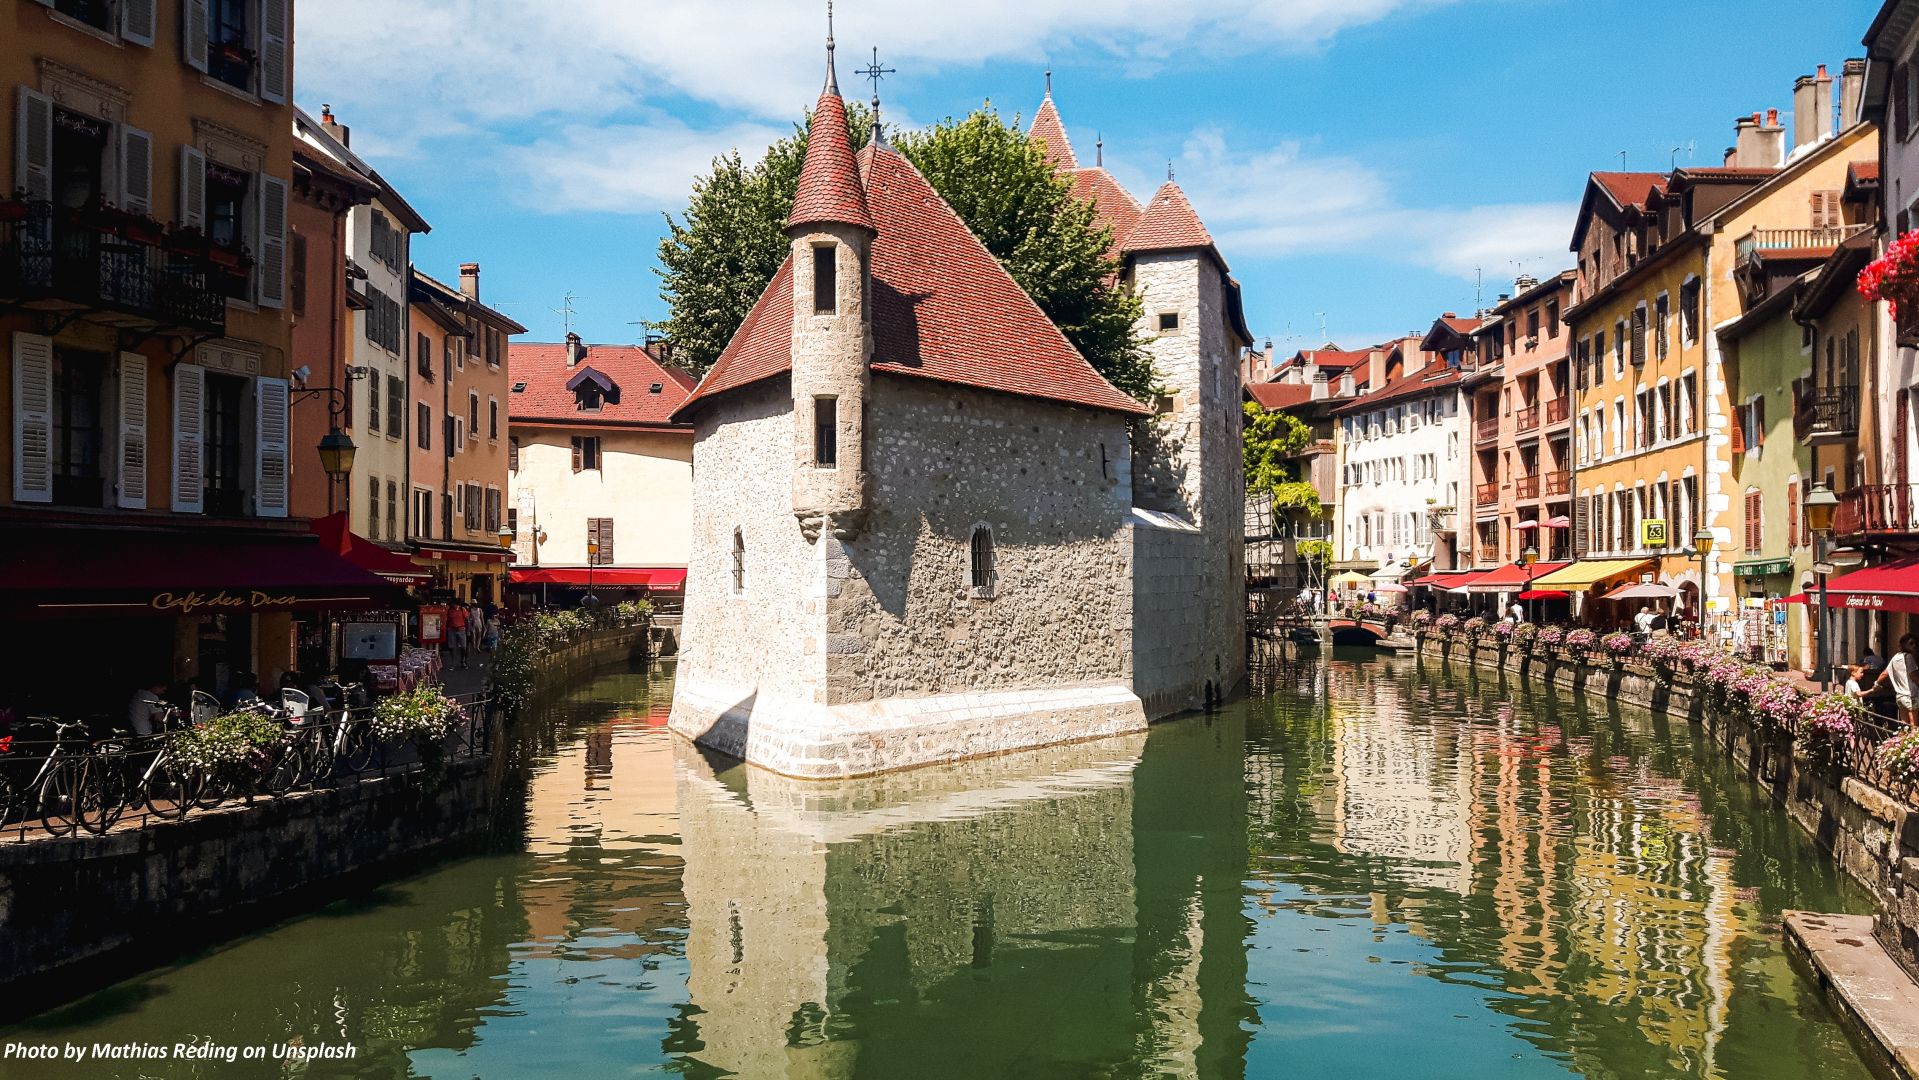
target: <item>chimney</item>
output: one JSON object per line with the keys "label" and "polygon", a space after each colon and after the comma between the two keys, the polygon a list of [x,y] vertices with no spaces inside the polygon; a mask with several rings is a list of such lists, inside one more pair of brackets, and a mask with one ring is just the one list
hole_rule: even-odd
{"label": "chimney", "polygon": [[338,123],[330,109],[330,105],[323,104],[321,119],[322,129],[331,137],[344,147],[350,147],[350,129],[345,125]]}
{"label": "chimney", "polygon": [[1777,111],[1773,110],[1769,117],[1758,112],[1738,118],[1735,125],[1736,143],[1731,165],[1747,169],[1780,167],[1784,156],[1784,131],[1777,123]]}
{"label": "chimney", "polygon": [[1760,158],[1757,167],[1766,168],[1778,168],[1784,164],[1786,156],[1785,130],[1780,120],[1778,109],[1769,109],[1757,132],[1760,149]]}
{"label": "chimney", "polygon": [[586,351],[578,334],[569,332],[565,339],[567,363],[569,369],[576,367],[583,360]]}
{"label": "chimney", "polygon": [[1829,138],[1835,134],[1834,93],[1834,81],[1828,72],[1827,65],[1820,64],[1815,77],[1815,108],[1821,140]]}
{"label": "chimney", "polygon": [[1317,383],[1322,385],[1325,381],[1325,375],[1321,371],[1317,363],[1317,352],[1309,352],[1304,354],[1304,360],[1301,370],[1302,380],[1310,384]]}
{"label": "chimney", "polygon": [[1792,101],[1793,123],[1792,147],[1796,150],[1819,140],[1819,120],[1816,104],[1816,79],[1812,76],[1800,76],[1795,80]]}
{"label": "chimney", "polygon": [[469,263],[460,264],[460,292],[468,299],[477,302],[480,297],[479,281],[480,269],[479,263]]}
{"label": "chimney", "polygon": [[1520,295],[1536,287],[1539,283],[1537,278],[1531,275],[1523,274],[1515,278],[1515,295]]}
{"label": "chimney", "polygon": [[1848,130],[1862,121],[1864,85],[1867,65],[1865,59],[1849,59],[1844,62],[1840,85],[1838,108],[1840,130]]}
{"label": "chimney", "polygon": [[1331,388],[1329,380],[1324,372],[1315,370],[1310,380],[1310,389],[1309,396],[1310,400],[1326,400],[1330,395]]}

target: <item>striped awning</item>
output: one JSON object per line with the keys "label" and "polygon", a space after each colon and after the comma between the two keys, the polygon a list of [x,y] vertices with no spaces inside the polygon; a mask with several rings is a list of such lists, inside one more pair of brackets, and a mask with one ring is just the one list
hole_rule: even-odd
{"label": "striped awning", "polygon": [[1610,560],[1583,560],[1575,562],[1535,580],[1534,584],[1536,588],[1566,591],[1588,591],[1600,584],[1627,574],[1639,572],[1652,565],[1650,559],[1614,559]]}

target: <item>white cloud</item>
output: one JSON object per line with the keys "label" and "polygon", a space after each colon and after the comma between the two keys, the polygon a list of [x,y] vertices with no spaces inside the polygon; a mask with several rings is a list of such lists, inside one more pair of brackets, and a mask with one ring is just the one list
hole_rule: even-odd
{"label": "white cloud", "polygon": [[[1297,141],[1249,151],[1235,150],[1217,128],[1195,131],[1186,141],[1176,167],[1179,182],[1229,258],[1306,256],[1363,251],[1368,257],[1417,265],[1470,281],[1482,269],[1488,282],[1512,277],[1521,269],[1539,276],[1563,268],[1576,205],[1549,203],[1426,208],[1410,207],[1379,170],[1351,156],[1313,156]],[[1127,175],[1136,191],[1148,191],[1157,178],[1142,181]]]}
{"label": "white cloud", "polygon": [[742,122],[716,131],[696,130],[670,120],[651,125],[569,126],[553,136],[507,151],[505,163],[513,175],[513,191],[532,209],[624,213],[654,213],[683,206],[692,179],[707,172],[714,156],[737,148],[750,160],[790,129]]}

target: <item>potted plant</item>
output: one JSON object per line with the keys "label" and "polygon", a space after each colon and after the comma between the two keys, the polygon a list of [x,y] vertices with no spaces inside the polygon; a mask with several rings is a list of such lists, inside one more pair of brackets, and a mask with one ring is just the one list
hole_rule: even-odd
{"label": "potted plant", "polygon": [[0,223],[18,223],[26,220],[29,214],[28,198],[25,190],[16,190],[12,195],[0,198]]}
{"label": "potted plant", "polygon": [[1870,263],[1861,271],[1857,281],[1858,290],[1867,300],[1888,302],[1896,320],[1900,304],[1919,298],[1919,229],[1901,236],[1889,244],[1884,255]]}
{"label": "potted plant", "polygon": [[1572,630],[1567,633],[1564,640],[1565,648],[1576,658],[1583,658],[1597,644],[1597,635],[1590,629],[1581,627]]}
{"label": "potted plant", "polygon": [[1601,638],[1599,644],[1606,654],[1612,667],[1622,667],[1625,661],[1633,652],[1634,642],[1630,634],[1622,632],[1612,632]]}

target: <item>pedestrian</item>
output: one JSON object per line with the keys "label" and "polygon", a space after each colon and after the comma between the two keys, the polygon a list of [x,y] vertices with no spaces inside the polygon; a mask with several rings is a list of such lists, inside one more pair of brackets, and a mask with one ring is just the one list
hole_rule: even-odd
{"label": "pedestrian", "polygon": [[461,668],[467,668],[467,655],[469,614],[465,606],[455,602],[450,608],[446,617],[448,632],[448,646],[451,651],[459,656]]}
{"label": "pedestrian", "polygon": [[1510,621],[1516,626],[1524,622],[1524,610],[1520,601],[1515,599],[1510,608],[1508,613]]}
{"label": "pedestrian", "polygon": [[127,714],[127,726],[135,736],[150,736],[164,729],[164,722],[170,708],[164,697],[169,685],[168,680],[155,678],[137,689],[129,703]]}
{"label": "pedestrian", "polygon": [[1636,632],[1643,636],[1649,636],[1651,631],[1652,613],[1650,606],[1643,604],[1634,618],[1634,625]]}
{"label": "pedestrian", "polygon": [[1899,638],[1899,651],[1894,654],[1874,685],[1887,682],[1892,689],[1900,722],[1907,726],[1915,726],[1913,691],[1916,682],[1915,673],[1919,668],[1919,639],[1910,633]]}
{"label": "pedestrian", "polygon": [[476,653],[480,650],[481,644],[486,627],[486,620],[482,610],[477,602],[468,602],[469,626],[468,645],[470,651]]}
{"label": "pedestrian", "polygon": [[1885,668],[1885,661],[1877,654],[1869,644],[1859,664],[1868,671],[1868,678],[1876,680],[1878,676]]}
{"label": "pedestrian", "polygon": [[1851,664],[1845,666],[1848,673],[1843,690],[1847,696],[1857,699],[1863,695],[1866,676],[1866,667],[1862,664]]}
{"label": "pedestrian", "polygon": [[1667,615],[1662,612],[1654,611],[1648,624],[1650,632],[1653,637],[1663,638],[1670,636],[1670,622]]}

